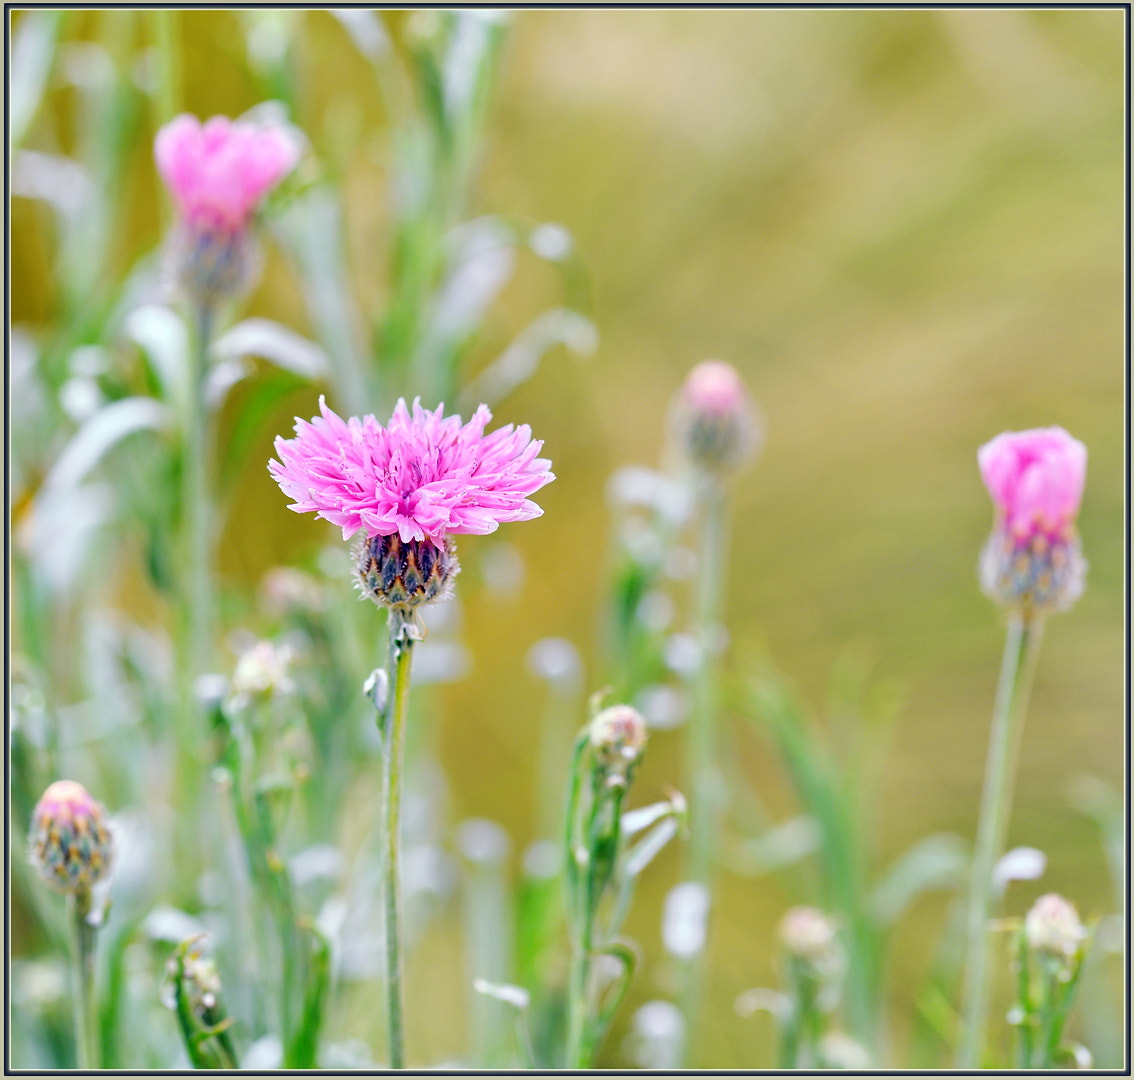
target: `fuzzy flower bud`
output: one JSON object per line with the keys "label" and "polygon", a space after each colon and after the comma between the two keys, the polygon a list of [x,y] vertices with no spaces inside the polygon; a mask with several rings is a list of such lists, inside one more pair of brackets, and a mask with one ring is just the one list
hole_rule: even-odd
{"label": "fuzzy flower bud", "polygon": [[837,941],[837,929],[833,921],[818,909],[806,906],[797,906],[788,910],[781,921],[778,932],[781,943],[788,955],[802,961],[817,971],[828,971],[838,966],[839,956]]}
{"label": "fuzzy flower bud", "polygon": [[269,640],[259,640],[240,655],[233,672],[232,691],[242,699],[264,698],[273,694],[288,694],[295,688],[288,671],[294,653],[287,645],[278,646]]}
{"label": "fuzzy flower bud", "polygon": [[175,275],[180,286],[195,301],[209,305],[240,292],[250,283],[255,257],[250,232],[251,219],[266,194],[295,167],[300,155],[300,144],[293,131],[281,125],[263,126],[216,116],[202,125],[197,118],[183,113],[167,124],[157,134],[154,147],[156,164],[177,205],[180,222],[171,247]]}
{"label": "fuzzy flower bud", "polygon": [[647,725],[641,714],[631,706],[622,704],[613,706],[602,711],[592,720],[589,734],[591,746],[600,767],[612,774],[624,777],[638,762],[644,751],[647,739]]}
{"label": "fuzzy flower bud", "polygon": [[1075,906],[1058,894],[1048,893],[1037,899],[1025,918],[1024,931],[1027,944],[1036,953],[1055,957],[1064,963],[1070,962],[1076,955],[1086,935],[1086,930],[1080,921]]}
{"label": "fuzzy flower bud", "polygon": [[979,449],[978,460],[982,477],[996,509],[995,527],[981,554],[980,579],[985,592],[1005,607],[1029,615],[1069,608],[1082,592],[1086,567],[1075,525],[1084,485],[1087,459],[1086,447],[1060,427],[1003,433]]}
{"label": "fuzzy flower bud", "polygon": [[687,460],[710,474],[725,474],[734,471],[757,453],[762,437],[759,416],[736,369],[729,363],[708,359],[693,368],[675,399],[671,412],[671,430],[676,446]]}
{"label": "fuzzy flower bud", "polygon": [[29,839],[31,860],[44,880],[58,891],[72,895],[89,894],[91,887],[105,875],[111,864],[112,846],[104,809],[78,782],[61,780],[51,784],[35,807]]}

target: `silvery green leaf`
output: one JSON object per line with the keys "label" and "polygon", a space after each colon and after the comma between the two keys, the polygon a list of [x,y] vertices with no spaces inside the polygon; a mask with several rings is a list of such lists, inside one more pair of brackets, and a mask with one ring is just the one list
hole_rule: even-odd
{"label": "silvery green leaf", "polygon": [[941,833],[923,838],[898,857],[888,869],[875,889],[872,900],[875,913],[881,924],[892,924],[902,914],[917,895],[929,889],[955,887],[963,881],[968,859],[968,846],[959,836]]}
{"label": "silvery green leaf", "polygon": [[182,416],[190,393],[189,350],[188,334],[184,322],[170,307],[154,304],[147,304],[134,310],[125,319],[125,329],[127,336],[141,347],[160,386],[162,399],[170,403]]}
{"label": "silvery green leaf", "polygon": [[1043,852],[1033,847],[1021,846],[1010,850],[999,859],[993,871],[993,890],[996,895],[1000,895],[1011,881],[1034,881],[1042,876],[1046,868],[1047,858]]}
{"label": "silvery green leaf", "polygon": [[500,1001],[521,1012],[528,1008],[530,1001],[530,995],[524,988],[511,984],[492,983],[482,978],[476,978],[473,982],[473,988],[476,992]]}
{"label": "silvery green leaf", "polygon": [[160,402],[148,397],[137,396],[121,399],[105,406],[83,423],[59,456],[44,482],[43,491],[67,491],[75,489],[99,463],[106,453],[129,435],[145,430],[161,431],[169,427],[172,419],[169,409]]}
{"label": "silvery green leaf", "polygon": [[326,352],[318,345],[283,325],[264,318],[251,318],[238,323],[213,343],[209,353],[217,360],[223,361],[258,355],[285,370],[309,380],[319,379],[328,371],[329,364]]}

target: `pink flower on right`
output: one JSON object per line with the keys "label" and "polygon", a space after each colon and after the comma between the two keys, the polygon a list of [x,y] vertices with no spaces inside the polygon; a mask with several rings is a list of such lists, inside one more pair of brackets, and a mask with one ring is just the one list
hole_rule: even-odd
{"label": "pink flower on right", "polygon": [[981,580],[984,590],[1001,604],[1026,616],[1069,608],[1082,591],[1086,567],[1075,526],[1084,487],[1087,457],[1086,447],[1060,427],[1003,433],[981,447],[978,456],[980,472],[996,509],[996,524],[981,557]]}

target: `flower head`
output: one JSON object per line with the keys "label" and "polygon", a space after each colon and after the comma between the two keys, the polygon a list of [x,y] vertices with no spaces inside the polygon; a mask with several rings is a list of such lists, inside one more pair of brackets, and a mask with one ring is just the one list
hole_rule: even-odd
{"label": "flower head", "polygon": [[77,782],[60,779],[50,785],[35,807],[29,839],[31,858],[39,873],[50,886],[62,892],[75,895],[86,893],[109,869],[112,853],[111,837],[106,824],[104,808]]}
{"label": "flower head", "polygon": [[1025,540],[1039,534],[1050,540],[1067,538],[1074,526],[1084,486],[1087,457],[1086,447],[1060,427],[1018,432],[1005,432],[980,448],[978,458],[981,474],[995,505],[999,518],[1016,539]]}
{"label": "flower head", "polygon": [[643,754],[647,740],[647,725],[641,714],[630,705],[620,704],[606,708],[593,718],[589,729],[589,739],[597,761],[601,769],[613,779],[621,778],[624,782]]}
{"label": "flower head", "polygon": [[443,552],[448,537],[457,534],[488,534],[501,523],[533,519],[543,511],[527,497],[553,479],[548,460],[537,457],[543,442],[532,440],[528,425],[508,426],[483,434],[492,413],[482,404],[464,426],[459,416],[443,417],[443,405],[430,412],[416,400],[411,411],[400,399],[388,425],[382,426],[373,415],[343,421],[320,399],[321,416],[309,422],[297,419],[295,439],[276,438],[275,447],[279,460],[270,460],[269,469],[297,512],[312,512],[342,529],[344,540],[361,530],[369,538],[397,535],[403,544],[425,540]]}
{"label": "flower head", "polygon": [[985,592],[1007,607],[1027,615],[1068,608],[1082,591],[1086,567],[1075,526],[1085,480],[1087,453],[1085,446],[1059,427],[1001,434],[981,448],[978,454],[979,467],[996,509],[996,524],[981,556],[981,581]]}
{"label": "flower head", "polygon": [[1025,917],[1024,932],[1027,943],[1035,952],[1053,956],[1064,962],[1073,960],[1087,934],[1074,905],[1058,894],[1048,893],[1038,898]]}
{"label": "flower head", "polygon": [[244,229],[263,197],[295,167],[300,155],[300,145],[289,129],[281,126],[261,126],[216,115],[203,124],[193,115],[182,114],[161,128],[156,137],[154,150],[157,166],[178,205],[180,213],[188,223],[235,233]]}
{"label": "flower head", "polygon": [[695,465],[712,474],[730,473],[756,454],[761,440],[761,430],[757,412],[737,371],[731,364],[717,360],[707,360],[693,367],[675,398],[671,412],[671,426],[676,444],[683,455]]}
{"label": "flower head", "polygon": [[813,907],[797,906],[788,910],[783,917],[779,926],[779,937],[788,954],[817,967],[828,966],[837,948],[837,929],[833,921],[821,911]]}

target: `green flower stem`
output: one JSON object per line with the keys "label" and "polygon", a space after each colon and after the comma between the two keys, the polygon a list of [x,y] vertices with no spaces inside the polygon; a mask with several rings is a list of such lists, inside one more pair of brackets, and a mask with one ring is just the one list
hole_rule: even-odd
{"label": "green flower stem", "polygon": [[593,939],[593,917],[591,911],[585,911],[580,927],[571,975],[569,1002],[569,1019],[567,1069],[586,1069],[589,1065],[589,1050],[588,1025],[590,1009],[590,986]]}
{"label": "green flower stem", "polygon": [[412,627],[408,618],[398,608],[392,608],[389,617],[389,672],[391,680],[389,714],[384,726],[385,754],[383,777],[384,825],[386,834],[385,871],[385,925],[389,1056],[391,1069],[404,1069],[403,990],[403,965],[401,953],[401,905],[399,837],[401,776],[413,642]]}
{"label": "green flower stem", "polygon": [[1005,842],[1015,768],[1021,738],[1026,701],[1042,636],[1042,619],[1015,613],[1010,617],[993,718],[976,846],[974,853],[967,910],[967,949],[961,1036],[957,1064],[960,1069],[978,1069],[988,994],[988,924],[992,909],[993,873]]}
{"label": "green flower stem", "polygon": [[[727,530],[725,488],[718,478],[706,476],[702,480],[696,615],[700,653],[693,689],[694,706],[688,727],[688,789],[690,793],[690,837],[687,853],[687,878],[710,889],[721,805],[720,781],[716,751],[717,673],[714,638],[719,622],[723,596]],[[687,1065],[694,1044],[708,950],[707,942],[701,952],[682,963],[681,1005],[685,1019],[684,1058]]]}
{"label": "green flower stem", "polygon": [[690,829],[688,875],[691,880],[708,886],[712,873],[719,801],[716,743],[717,678],[713,638],[719,622],[724,579],[723,575],[726,545],[725,496],[723,485],[713,477],[705,480],[699,543],[699,574],[697,584],[697,622],[700,657],[694,685],[694,708],[689,727],[689,789],[693,796]]}
{"label": "green flower stem", "polygon": [[187,619],[188,677],[191,681],[206,670],[210,659],[210,636],[214,607],[212,574],[212,528],[207,471],[207,412],[204,393],[208,362],[208,352],[213,326],[213,310],[205,304],[196,309],[193,331],[191,379],[186,401],[183,472],[183,512],[185,516],[185,599]]}
{"label": "green flower stem", "polygon": [[80,1071],[96,1070],[101,1067],[99,1048],[98,1017],[95,995],[94,965],[96,928],[90,921],[91,897],[89,890],[84,890],[68,898],[73,932],[73,990],[74,1024],[77,1054],[77,1066]]}

